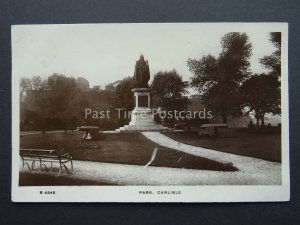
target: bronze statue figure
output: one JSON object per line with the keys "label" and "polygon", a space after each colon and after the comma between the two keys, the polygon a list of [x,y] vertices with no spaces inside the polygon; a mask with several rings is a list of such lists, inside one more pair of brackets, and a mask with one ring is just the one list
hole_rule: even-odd
{"label": "bronze statue figure", "polygon": [[150,74],[148,62],[147,59],[145,62],[143,55],[141,55],[139,60],[136,62],[134,74],[134,78],[136,83],[136,87],[139,88],[146,88],[148,87],[148,83],[150,78]]}

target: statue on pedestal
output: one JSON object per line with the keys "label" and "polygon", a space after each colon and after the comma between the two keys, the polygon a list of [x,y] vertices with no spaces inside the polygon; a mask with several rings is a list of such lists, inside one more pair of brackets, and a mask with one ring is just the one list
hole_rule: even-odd
{"label": "statue on pedestal", "polygon": [[147,59],[145,62],[143,55],[141,55],[139,60],[136,62],[134,74],[134,78],[137,86],[135,87],[140,88],[148,88],[148,83],[150,78],[150,74],[148,62]]}
{"label": "statue on pedestal", "polygon": [[132,89],[134,100],[135,107],[131,113],[131,119],[128,125],[126,125],[117,129],[118,132],[137,131],[147,131],[151,130],[153,131],[168,130],[168,128],[161,125],[155,125],[153,112],[150,105],[151,101],[151,97],[150,90],[148,84],[150,77],[149,65],[147,59],[145,62],[143,55],[141,55],[139,60],[136,63],[134,73],[134,79],[136,84],[134,89]]}

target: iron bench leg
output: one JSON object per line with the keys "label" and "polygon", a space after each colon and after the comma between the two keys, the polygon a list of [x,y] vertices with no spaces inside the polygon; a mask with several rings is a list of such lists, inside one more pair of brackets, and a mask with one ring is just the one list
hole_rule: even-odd
{"label": "iron bench leg", "polygon": [[60,167],[59,171],[57,175],[58,177],[61,173],[63,168],[62,167],[60,162]]}
{"label": "iron bench leg", "polygon": [[24,162],[23,160],[23,166],[24,168],[26,164],[27,165],[30,171],[31,169],[31,168],[28,162]]}
{"label": "iron bench leg", "polygon": [[70,163],[71,161],[71,171],[73,174],[73,163],[71,159]]}

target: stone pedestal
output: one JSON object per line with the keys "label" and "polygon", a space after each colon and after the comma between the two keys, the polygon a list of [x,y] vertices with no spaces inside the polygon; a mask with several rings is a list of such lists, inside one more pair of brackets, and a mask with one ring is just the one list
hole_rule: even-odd
{"label": "stone pedestal", "polygon": [[135,107],[131,113],[131,120],[129,124],[124,126],[116,130],[119,131],[148,131],[167,130],[168,128],[161,125],[157,125],[154,121],[154,117],[153,113],[151,109],[151,97],[149,88],[136,88],[131,91],[134,93],[134,99]]}

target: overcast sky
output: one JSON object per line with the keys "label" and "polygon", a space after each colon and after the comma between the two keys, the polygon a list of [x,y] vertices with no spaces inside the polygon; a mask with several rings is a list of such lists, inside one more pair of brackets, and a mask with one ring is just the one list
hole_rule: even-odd
{"label": "overcast sky", "polygon": [[90,88],[94,85],[105,85],[128,76],[133,76],[135,63],[142,53],[149,62],[151,79],[156,72],[175,69],[186,81],[192,76],[186,64],[188,58],[199,58],[209,53],[216,56],[221,52],[221,39],[227,32],[247,32],[253,47],[251,62],[251,68],[254,73],[267,71],[259,63],[259,59],[266,55],[270,55],[275,49],[269,40],[268,32],[277,31],[276,27],[271,24],[219,24],[209,23],[203,24],[195,23],[185,24],[92,24],[70,25],[36,25],[14,26],[12,30],[13,58],[13,72],[16,77],[32,77],[36,75],[46,78],[54,73],[62,73],[68,76],[85,77],[90,83]]}

